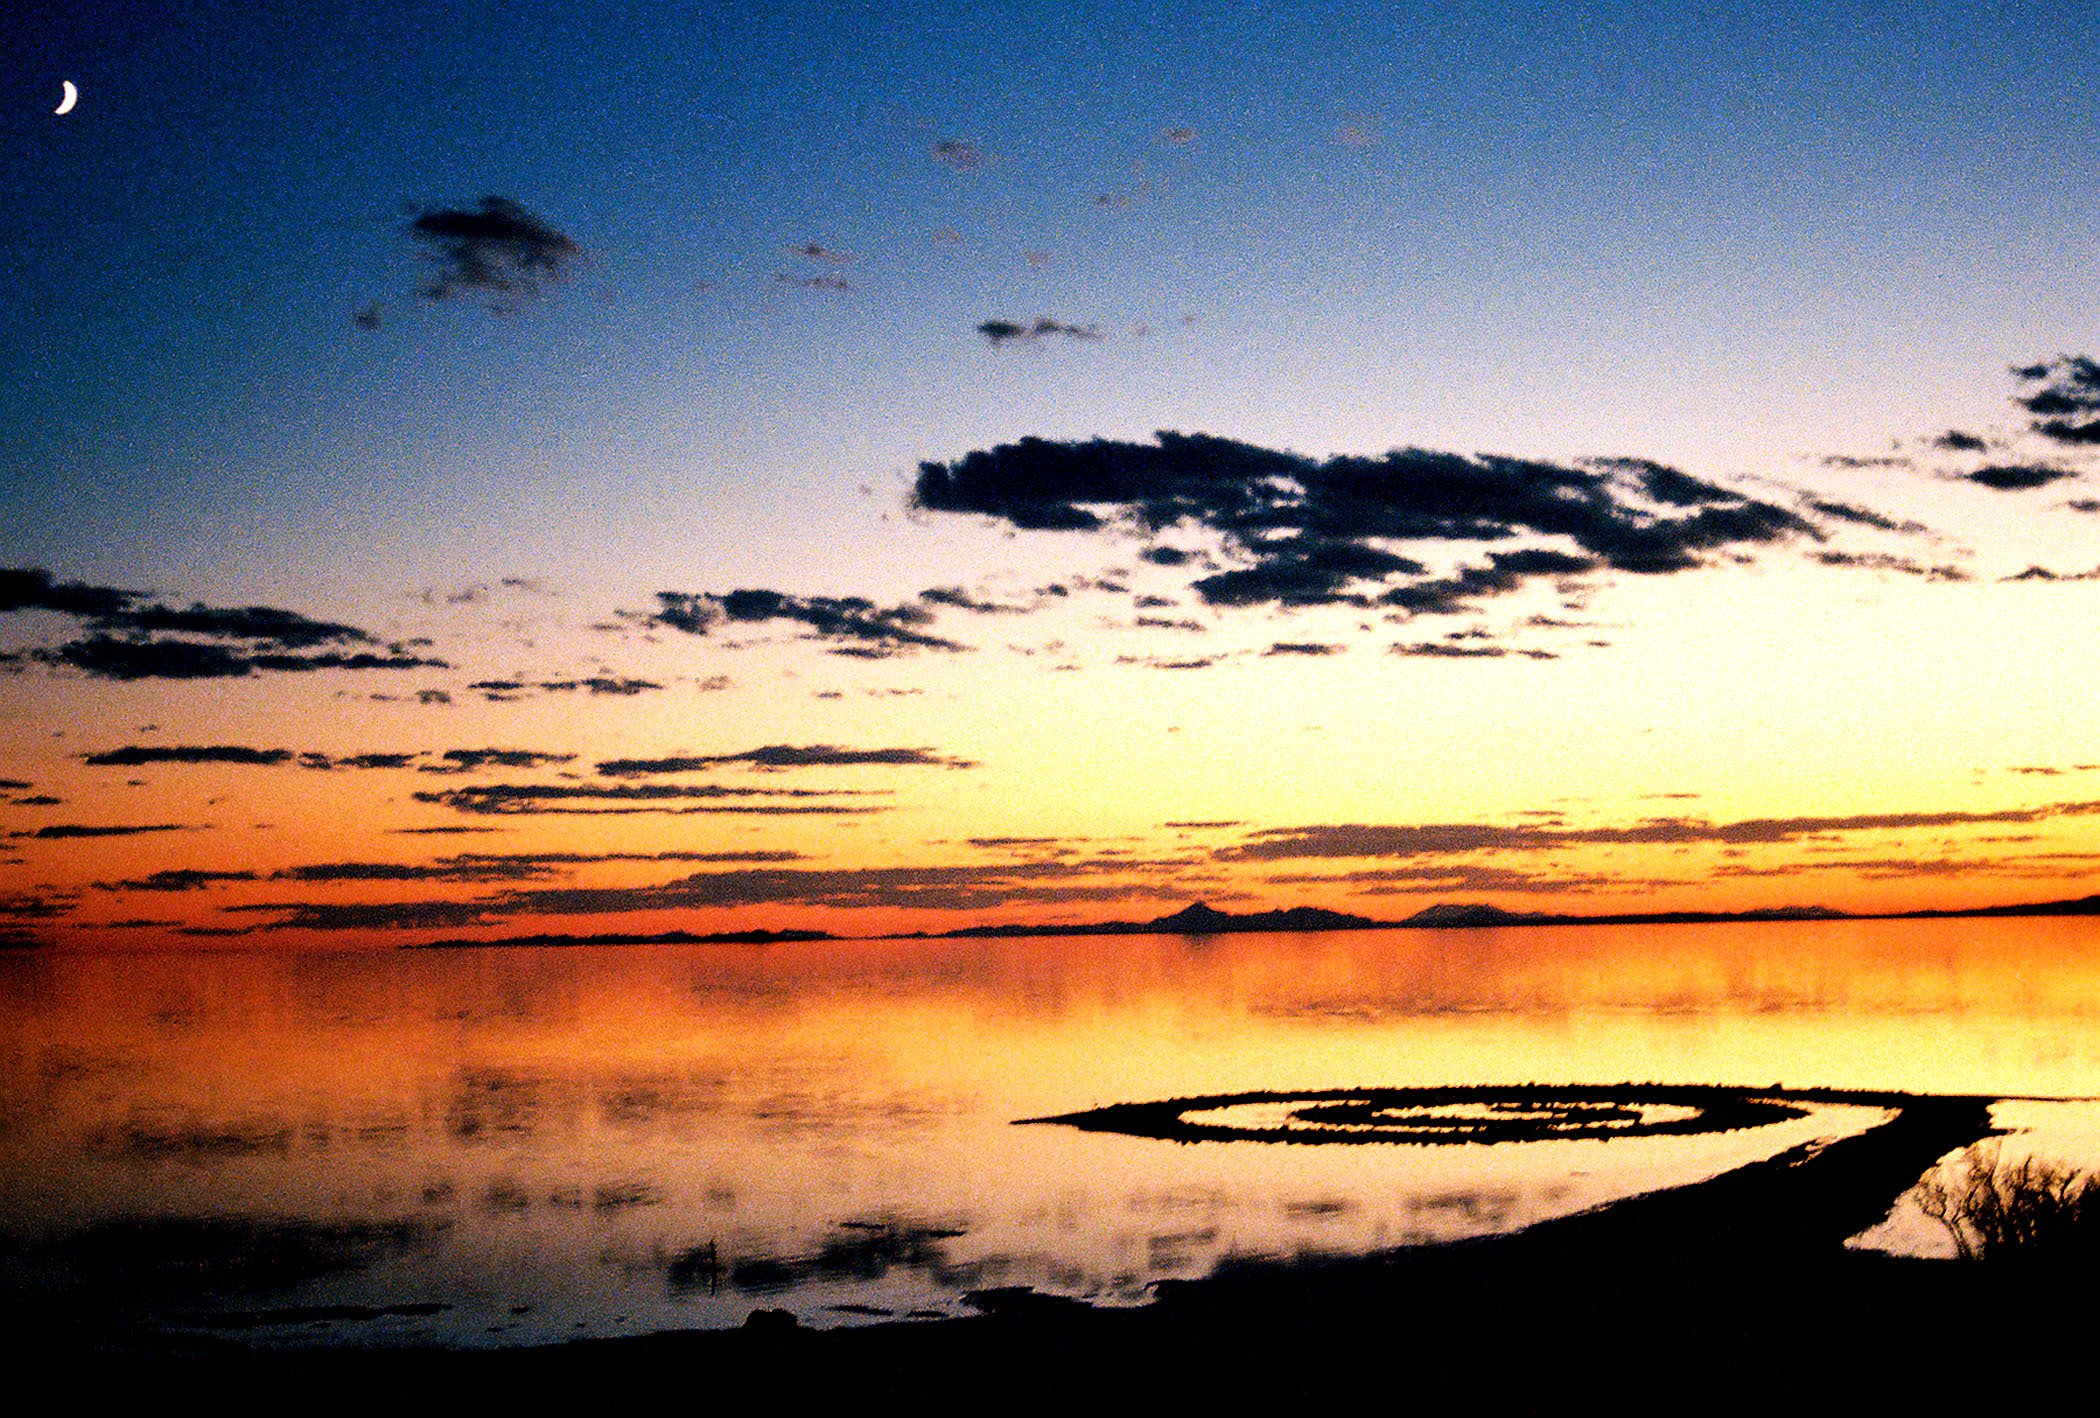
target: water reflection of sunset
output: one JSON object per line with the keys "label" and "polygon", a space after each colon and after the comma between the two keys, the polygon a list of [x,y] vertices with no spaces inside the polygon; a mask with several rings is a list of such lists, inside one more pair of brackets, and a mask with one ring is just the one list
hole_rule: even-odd
{"label": "water reflection of sunset", "polygon": [[319,1257],[290,1291],[220,1301],[255,1309],[318,1293],[376,1306],[444,1298],[459,1315],[387,1321],[463,1334],[513,1303],[537,1315],[493,1319],[515,1340],[603,1322],[605,1304],[649,1324],[732,1320],[760,1296],[796,1294],[798,1304],[952,1309],[962,1288],[1004,1282],[1129,1301],[1154,1277],[1199,1274],[1226,1253],[1356,1249],[1495,1229],[1775,1151],[1798,1131],[1434,1149],[1181,1146],[1010,1124],[1116,1101],[1257,1089],[1639,1080],[2049,1095],[2079,1092],[2100,1064],[2086,928],[2076,921],[1949,922],[1165,938],[843,943],[750,947],[27,957],[4,965],[8,1118],[0,1182],[24,1254],[66,1254],[67,1239],[116,1224],[305,1226]]}

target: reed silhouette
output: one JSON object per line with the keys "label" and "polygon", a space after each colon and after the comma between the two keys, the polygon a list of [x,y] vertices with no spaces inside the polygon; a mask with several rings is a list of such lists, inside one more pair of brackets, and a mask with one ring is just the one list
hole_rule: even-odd
{"label": "reed silhouette", "polygon": [[1914,1191],[1921,1209],[1948,1232],[1961,1259],[2027,1265],[2086,1265],[2100,1254],[2100,1177],[2034,1154],[2011,1162],[2003,1157],[2000,1143],[1994,1139],[1971,1146],[1955,1165],[1926,1174]]}

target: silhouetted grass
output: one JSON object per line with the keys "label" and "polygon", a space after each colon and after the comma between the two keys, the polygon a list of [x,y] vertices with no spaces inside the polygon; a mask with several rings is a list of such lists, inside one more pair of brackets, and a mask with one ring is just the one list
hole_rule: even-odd
{"label": "silhouetted grass", "polygon": [[2032,1154],[2017,1161],[2005,1161],[1996,1140],[1971,1146],[1956,1167],[1927,1174],[1915,1191],[1923,1211],[1949,1233],[1961,1258],[1985,1261],[2082,1265],[2100,1256],[2100,1177]]}

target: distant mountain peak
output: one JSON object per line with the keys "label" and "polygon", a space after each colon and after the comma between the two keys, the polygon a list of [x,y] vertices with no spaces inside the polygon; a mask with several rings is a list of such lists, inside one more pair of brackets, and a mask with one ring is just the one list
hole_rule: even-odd
{"label": "distant mountain peak", "polygon": [[1384,924],[1371,919],[1314,907],[1296,907],[1237,915],[1220,911],[1199,900],[1172,914],[1143,924],[1141,929],[1170,934],[1210,934],[1240,932],[1324,930],[1373,927]]}
{"label": "distant mountain peak", "polygon": [[1155,926],[1185,929],[1228,924],[1237,919],[1210,906],[1205,902],[1197,901],[1179,911],[1150,922]]}

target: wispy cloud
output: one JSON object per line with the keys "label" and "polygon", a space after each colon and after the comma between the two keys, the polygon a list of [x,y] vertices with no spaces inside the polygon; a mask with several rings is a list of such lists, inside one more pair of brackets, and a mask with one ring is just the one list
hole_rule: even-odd
{"label": "wispy cloud", "polygon": [[228,909],[244,915],[276,915],[266,930],[399,930],[485,926],[519,918],[608,915],[764,906],[850,909],[885,906],[944,911],[989,910],[1023,905],[1170,898],[1183,889],[1166,876],[1148,880],[1147,872],[1172,871],[1182,864],[1058,859],[982,864],[853,868],[757,867],[698,873],[669,882],[637,886],[525,888],[470,900],[431,900],[390,903],[295,902],[246,904]]}
{"label": "wispy cloud", "polygon": [[489,702],[512,702],[535,695],[561,695],[581,693],[594,697],[630,698],[665,689],[662,683],[645,679],[607,675],[599,675],[570,679],[489,679],[470,682],[466,688],[481,693]]}
{"label": "wispy cloud", "polygon": [[923,649],[950,652],[965,652],[969,647],[925,632],[936,617],[922,605],[907,603],[885,608],[861,597],[796,596],[767,589],[741,589],[722,594],[658,591],[659,608],[647,621],[701,637],[720,624],[757,624],[777,620],[800,624],[810,632],[805,638],[826,643],[831,654],[860,658],[884,658]]}
{"label": "wispy cloud", "polygon": [[1074,324],[1038,316],[1033,322],[1022,322],[1001,318],[988,319],[979,323],[975,329],[994,347],[1012,344],[1033,344],[1052,336],[1083,342],[1097,341],[1104,338],[1099,326]]}
{"label": "wispy cloud", "polygon": [[528,749],[485,747],[449,749],[437,754],[437,762],[419,766],[419,772],[443,774],[464,774],[488,768],[529,769],[570,763],[577,755]]}
{"label": "wispy cloud", "polygon": [[426,774],[463,774],[489,768],[535,768],[572,762],[577,755],[526,749],[488,748],[367,752],[347,755],[237,745],[128,745],[84,755],[82,761],[91,766],[134,767],[161,765],[228,765],[270,767],[293,766],[312,771],[415,769]]}
{"label": "wispy cloud", "polygon": [[636,784],[632,785],[532,784],[495,784],[413,794],[415,800],[474,815],[660,813],[752,814],[757,815],[862,814],[889,810],[887,806],[837,801],[882,795],[853,790],[769,789],[715,785]]}
{"label": "wispy cloud", "polygon": [[1742,846],[1784,844],[1815,836],[1868,831],[1893,831],[2044,822],[2053,818],[2100,814],[2100,802],[2069,802],[2030,808],[1989,811],[1920,811],[1745,819],[1721,823],[1697,818],[1656,818],[1619,826],[1568,827],[1545,823],[1331,824],[1260,830],[1249,834],[1242,843],[1221,849],[1218,856],[1226,860],[1265,861],[1317,858],[1407,858],[1491,851],[1542,851],[1601,844]]}
{"label": "wispy cloud", "polygon": [[45,611],[78,620],[89,634],[53,645],[0,653],[0,665],[40,664],[74,669],[91,677],[118,680],[239,678],[262,672],[286,673],[431,667],[447,668],[443,661],[415,654],[410,646],[387,642],[359,628],[269,606],[215,607],[196,602],[184,609],[155,602],[139,591],[59,580],[40,568],[0,568],[0,614]]}
{"label": "wispy cloud", "polygon": [[602,761],[595,765],[599,774],[614,777],[632,777],[689,772],[728,765],[744,765],[769,770],[815,767],[856,766],[905,766],[968,769],[978,766],[974,761],[952,757],[925,747],[858,749],[829,745],[792,745],[778,744],[727,754],[699,755],[674,755],[650,759],[627,758]]}
{"label": "wispy cloud", "polygon": [[204,890],[223,883],[256,881],[259,874],[246,870],[167,869],[152,873],[142,878],[96,883],[97,889],[113,892],[187,893]]}

